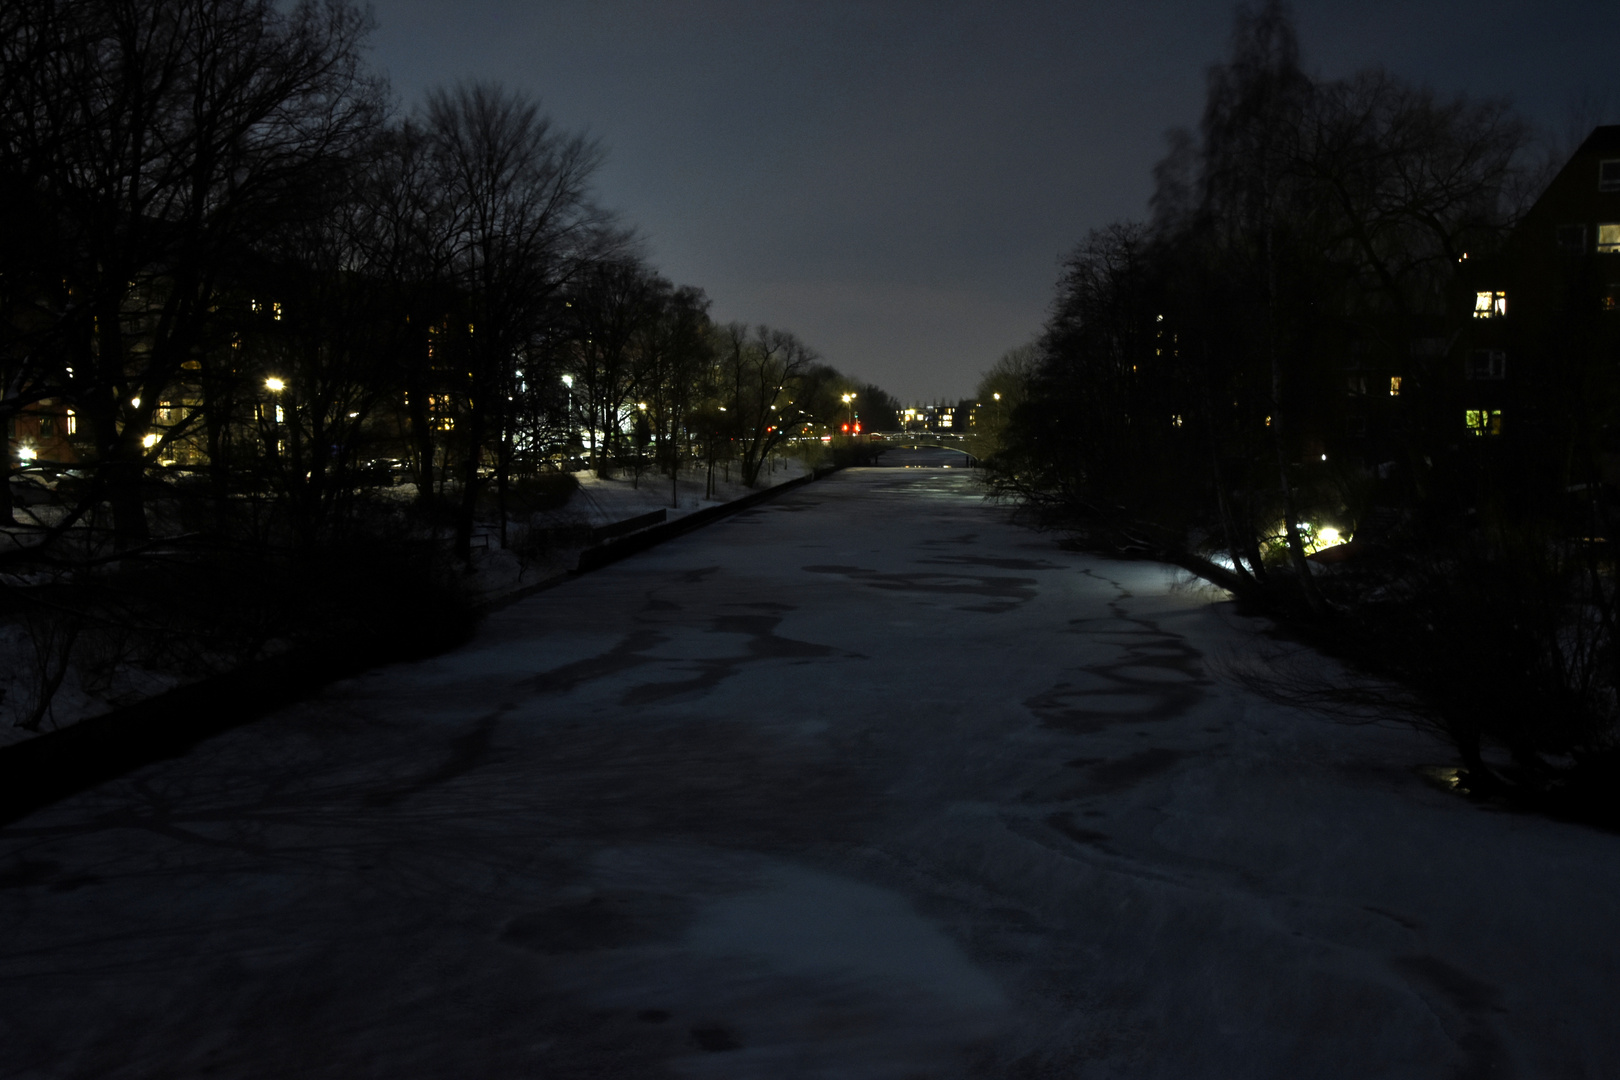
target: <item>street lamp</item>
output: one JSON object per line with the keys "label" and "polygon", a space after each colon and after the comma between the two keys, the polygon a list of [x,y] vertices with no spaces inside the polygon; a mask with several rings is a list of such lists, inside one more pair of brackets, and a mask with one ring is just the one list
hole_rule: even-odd
{"label": "street lamp", "polygon": [[284,381],[277,377],[273,377],[266,378],[265,387],[272,392],[279,392],[285,389],[285,385]]}
{"label": "street lamp", "polygon": [[842,395],[842,400],[848,408],[848,430],[853,434],[854,430],[853,407],[853,401],[858,395],[854,393],[846,393]]}

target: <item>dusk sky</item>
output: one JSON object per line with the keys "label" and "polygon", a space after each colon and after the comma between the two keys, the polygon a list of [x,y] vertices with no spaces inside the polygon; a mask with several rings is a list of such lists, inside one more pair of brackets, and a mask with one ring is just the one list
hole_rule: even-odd
{"label": "dusk sky", "polygon": [[[542,3],[513,0],[376,0],[375,64],[387,72],[403,108],[414,106],[426,88],[463,79],[492,79],[534,93],[560,126],[597,136],[608,151],[598,197],[642,233],[651,263],[676,282],[705,288],[717,319],[766,323],[792,330],[840,369],[878,384],[904,400],[964,397],[1001,353],[1035,335],[1043,321],[1062,257],[1091,228],[1144,214],[1167,129],[1197,123],[1207,67],[1224,55],[1234,10],[1229,3],[1161,0],[1091,2],[789,2],[785,0],[602,0]],[[1620,4],[1609,2],[1304,2],[1296,5],[1307,69],[1332,77],[1377,64],[1446,93],[1506,97],[1557,140],[1566,140],[1581,95],[1620,105],[1614,53],[1620,41]]]}

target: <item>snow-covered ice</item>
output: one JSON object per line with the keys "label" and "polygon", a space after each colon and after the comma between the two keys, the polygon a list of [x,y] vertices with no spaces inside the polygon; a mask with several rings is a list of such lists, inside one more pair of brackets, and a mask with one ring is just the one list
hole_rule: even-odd
{"label": "snow-covered ice", "polygon": [[1608,1077],[1620,1068],[1620,838],[1584,827],[1484,809],[1425,784],[1416,766],[1447,761],[1445,748],[1397,724],[1353,726],[1261,701],[1226,674],[1274,645],[1217,594],[1155,564],[1099,561],[1010,524],[957,469],[848,470],[496,613],[464,650],[418,664],[385,668],[0,830],[0,1072],[7,1076],[954,1077]]}

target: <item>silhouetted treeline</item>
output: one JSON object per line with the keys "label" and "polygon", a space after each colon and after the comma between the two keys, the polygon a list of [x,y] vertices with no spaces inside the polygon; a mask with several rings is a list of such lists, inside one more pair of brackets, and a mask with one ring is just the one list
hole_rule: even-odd
{"label": "silhouetted treeline", "polygon": [[408,118],[390,117],[383,84],[362,63],[368,16],[344,2],[280,5],[263,0],[43,0],[0,7],[0,297],[8,472],[47,461],[83,471],[72,514],[50,524],[60,534],[106,515],[119,547],[138,545],[153,535],[153,481],[187,475],[225,511],[233,494],[268,498],[291,538],[310,543],[344,528],[358,492],[405,475],[424,501],[441,503],[466,556],[477,510],[493,496],[502,521],[512,478],[586,456],[597,469],[676,469],[681,460],[734,461],[748,483],[785,438],[828,429],[838,410],[809,407],[826,384],[855,388],[785,330],[713,326],[701,290],[667,282],[639,257],[634,235],[594,203],[591,184],[603,152],[592,140],[558,129],[525,94],[478,82],[433,92]]}
{"label": "silhouetted treeline", "polygon": [[[1525,126],[1504,104],[1444,98],[1376,69],[1333,81],[1305,73],[1287,7],[1239,11],[1230,57],[1210,71],[1207,104],[1196,132],[1178,132],[1155,172],[1151,220],[1093,231],[1069,258],[1036,359],[992,465],[996,485],[1095,547],[1196,561],[1243,596],[1298,617],[1324,642],[1407,688],[1399,693],[1299,684],[1285,689],[1296,699],[1417,709],[1458,745],[1471,789],[1562,802],[1612,799],[1620,724],[1613,524],[1616,333],[1602,321],[1603,297],[1549,306],[1545,325],[1590,327],[1590,334],[1529,340],[1528,301],[1501,282],[1526,280],[1530,245],[1554,246],[1553,228],[1515,231],[1536,188],[1547,180]],[[1572,247],[1563,228],[1570,280],[1610,249]],[[1502,352],[1486,334],[1520,326],[1513,352]],[[1596,161],[1582,189],[1598,191]],[[1502,394],[1475,408],[1471,394]],[[1503,356],[1517,377],[1502,382]]]}
{"label": "silhouetted treeline", "polygon": [[[42,727],[71,667],[84,693],[117,701],[132,670],[186,678],[302,646],[335,655],[376,641],[445,642],[469,624],[463,575],[449,570],[568,498],[577,469],[679,480],[682,467],[754,482],[795,439],[818,447],[846,415],[842,394],[858,391],[863,408],[881,412],[887,395],[844,377],[785,329],[714,324],[702,290],[669,282],[646,263],[633,232],[598,205],[591,190],[602,148],[554,124],[527,94],[480,82],[434,91],[405,117],[391,114],[386,86],[363,63],[370,16],[344,0],[30,0],[0,4],[0,415],[8,434],[0,495],[0,630],[24,629],[34,657],[7,709],[26,727]],[[525,554],[545,555],[552,533],[539,526],[520,536]]]}

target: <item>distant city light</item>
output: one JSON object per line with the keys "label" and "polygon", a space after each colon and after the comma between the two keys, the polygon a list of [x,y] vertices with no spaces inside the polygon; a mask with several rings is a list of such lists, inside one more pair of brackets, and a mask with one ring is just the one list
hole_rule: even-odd
{"label": "distant city light", "polygon": [[268,390],[275,392],[279,392],[285,389],[285,385],[284,381],[276,377],[270,377],[265,380],[265,385]]}

